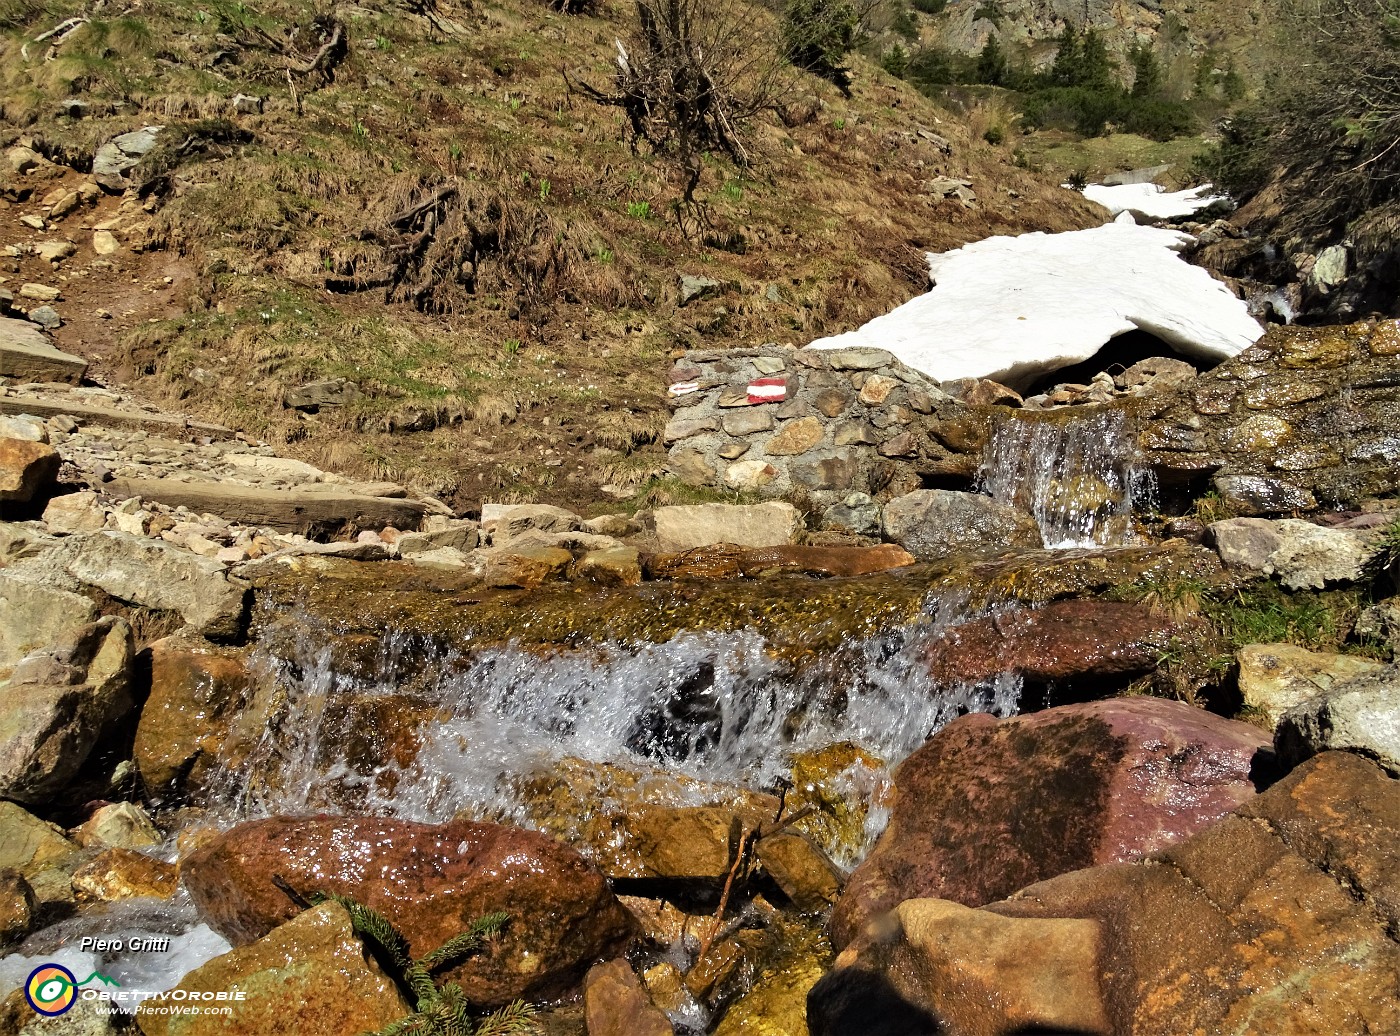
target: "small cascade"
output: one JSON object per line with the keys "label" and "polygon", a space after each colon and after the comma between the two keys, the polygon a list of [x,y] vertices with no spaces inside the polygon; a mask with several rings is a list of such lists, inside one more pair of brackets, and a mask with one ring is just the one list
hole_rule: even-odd
{"label": "small cascade", "polygon": [[1081,411],[1018,412],[999,424],[983,453],[977,480],[979,488],[1000,502],[1020,508],[1034,516],[1047,548],[1095,547],[1127,545],[1137,542],[1131,522],[1134,511],[1151,504],[1157,490],[1153,473],[1140,466],[1135,436],[1126,412],[1118,407],[1096,407]]}
{"label": "small cascade", "polygon": [[[680,775],[667,794],[684,794],[684,783],[772,788],[788,776],[793,756],[849,741],[892,767],[953,718],[972,711],[1015,714],[1022,682],[1009,675],[982,685],[934,687],[921,658],[927,645],[949,627],[973,617],[962,603],[932,604],[920,622],[819,654],[798,665],[776,659],[756,632],[684,632],[663,643],[626,646],[609,642],[567,652],[512,645],[484,648],[467,658],[447,649],[433,656],[419,638],[384,636],[372,665],[336,666],[330,630],[323,637],[300,615],[298,637],[268,636],[259,650],[264,683],[276,689],[265,727],[246,745],[227,745],[215,797],[225,821],[322,811],[364,813],[435,822],[463,814],[530,824],[519,790],[530,777],[574,761]],[[850,795],[868,803],[878,790],[853,774]],[[877,836],[885,817],[870,816],[867,839]],[[402,674],[416,672],[408,691]]]}

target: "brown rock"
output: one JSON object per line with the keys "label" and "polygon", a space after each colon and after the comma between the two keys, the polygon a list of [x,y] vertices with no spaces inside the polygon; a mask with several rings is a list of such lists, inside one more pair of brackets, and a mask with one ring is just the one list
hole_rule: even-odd
{"label": "brown rock", "polygon": [[[735,821],[745,832],[773,819],[780,805],[775,797],[729,785],[709,784],[654,768],[620,766],[568,759],[521,780],[517,793],[533,828],[580,850],[609,877],[713,881],[726,875],[732,862],[729,839]],[[685,806],[670,805],[681,800],[696,804]]]}
{"label": "brown rock", "polygon": [[230,1015],[157,1013],[153,1005],[144,1005],[136,1017],[144,1036],[353,1036],[380,1030],[410,1014],[410,1009],[392,980],[386,976],[354,933],[348,912],[337,904],[329,903],[301,914],[257,942],[217,957],[184,977],[175,989],[190,992],[244,991],[246,998],[229,1004]]}
{"label": "brown rock", "polygon": [[173,636],[150,645],[151,690],[137,726],[134,757],[148,790],[158,800],[178,799],[188,792],[197,792],[208,778],[236,714],[252,694],[252,682],[244,661],[245,653],[235,649],[218,649],[197,640]]}
{"label": "brown rock", "polygon": [[642,577],[641,563],[638,551],[631,547],[622,546],[600,550],[590,551],[577,562],[574,572],[577,577],[607,586],[630,586],[640,584]]}
{"label": "brown rock", "polygon": [[914,564],[915,558],[896,544],[884,544],[871,547],[835,547],[783,546],[755,549],[744,552],[739,559],[739,566],[744,575],[752,577],[785,571],[823,576],[844,577],[868,575]]}
{"label": "brown rock", "polygon": [[493,551],[486,573],[486,584],[491,587],[531,589],[539,587],[546,582],[561,579],[574,560],[570,551],[560,548],[527,543],[520,545],[509,545]]}
{"label": "brown rock", "polygon": [[942,686],[985,681],[1005,672],[1016,672],[1033,683],[1102,681],[1151,671],[1182,627],[1168,618],[1140,605],[1081,599],[1053,603],[1041,609],[1017,611],[961,624],[931,645],[926,656],[932,681]]}
{"label": "brown rock", "polygon": [[912,899],[901,904],[837,957],[836,970],[816,985],[808,997],[810,1031],[828,1036],[851,1036],[868,1031],[869,1019],[882,1014],[874,1003],[859,1004],[872,993],[879,976],[893,995],[893,1013],[936,1020],[942,1025],[894,1030],[904,1032],[946,1032],[964,1036],[1006,1036],[1017,1033],[1065,1032],[1083,1036],[1115,1036],[1103,1002],[1099,979],[1100,925],[1094,920],[1006,918],[939,899]]}
{"label": "brown rock", "polygon": [[37,907],[37,903],[32,887],[18,870],[7,868],[0,871],[0,946],[7,945],[25,937],[32,930]]}
{"label": "brown rock", "polygon": [[189,855],[182,868],[183,880],[203,918],[218,932],[239,945],[261,937],[297,912],[290,899],[269,880],[275,873],[304,895],[320,891],[345,895],[384,913],[405,937],[415,957],[437,948],[483,914],[502,910],[511,917],[504,932],[486,950],[440,976],[460,983],[471,1002],[494,1007],[519,997],[538,999],[564,994],[578,982],[592,961],[621,949],[632,935],[632,921],[609,890],[604,877],[573,850],[533,832],[462,820],[436,825],[374,818],[278,818],[242,824]]}
{"label": "brown rock", "polygon": [[85,491],[53,497],[46,506],[42,518],[51,532],[67,534],[97,531],[105,527],[106,515],[95,492]]}
{"label": "brown rock", "polygon": [[49,495],[56,479],[61,462],[58,452],[48,445],[28,440],[2,438],[0,442],[0,502],[26,503]]}
{"label": "brown rock", "polygon": [[747,550],[735,544],[721,543],[682,551],[661,553],[649,556],[646,561],[646,572],[649,579],[685,579],[714,580],[739,578],[742,574],[740,562]]}
{"label": "brown rock", "polygon": [[784,832],[757,841],[756,851],[761,865],[799,910],[810,912],[820,911],[835,901],[840,891],[840,875],[827,855],[801,835]]}
{"label": "brown rock", "polygon": [[103,852],[91,861],[74,872],[72,879],[73,888],[80,900],[107,902],[138,897],[171,898],[178,889],[179,876],[177,867],[147,855],[123,848],[112,848]]}
{"label": "brown rock", "polygon": [[887,376],[875,374],[867,377],[862,386],[859,395],[860,401],[868,405],[878,405],[884,403],[890,394],[899,384],[898,380]]}
{"label": "brown rock", "polygon": [[987,908],[1003,915],[1088,918],[1099,921],[1106,933],[1101,962],[1107,1004],[1114,1031],[1135,1036],[1239,1032],[1316,1036],[1400,1031],[1400,948],[1393,937],[1400,898],[1400,856],[1392,834],[1400,823],[1400,786],[1371,763],[1347,753],[1327,753],[1309,761],[1239,812],[1165,852],[1159,861],[1079,870],[1026,889],[1013,899]]}
{"label": "brown rock", "polygon": [[1255,796],[1251,773],[1257,753],[1270,744],[1265,732],[1173,701],[1136,697],[1060,707],[1000,721],[977,713],[952,722],[895,770],[896,791],[890,824],[867,859],[852,874],[832,918],[833,944],[843,948],[870,919],[908,898],[937,897],[975,906],[998,899],[1032,883],[1076,868],[1139,858],[1189,836]]}
{"label": "brown rock", "polygon": [[587,974],[584,984],[584,1002],[588,1036],[670,1036],[674,1031],[668,1019],[653,1003],[626,959],[617,959],[593,967]]}
{"label": "brown rock", "polygon": [[763,447],[768,456],[793,456],[805,453],[819,444],[824,436],[824,426],[821,420],[815,417],[805,417],[787,422]]}

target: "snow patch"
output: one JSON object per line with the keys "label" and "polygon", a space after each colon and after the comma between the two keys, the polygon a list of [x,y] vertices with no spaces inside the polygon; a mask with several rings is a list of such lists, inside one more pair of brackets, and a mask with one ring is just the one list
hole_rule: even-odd
{"label": "snow patch", "polygon": [[1134,330],[1147,331],[1178,352],[1218,361],[1232,357],[1261,337],[1264,329],[1249,316],[1246,305],[1203,269],[1190,265],[1177,254],[1194,240],[1180,231],[1138,225],[1125,213],[1114,222],[1093,229],[1055,234],[1038,233],[988,238],[945,253],[927,255],[933,289],[852,332],[814,341],[811,349],[878,347],[940,382],[964,378],[989,378],[1014,387],[1026,387],[1043,374],[1091,358],[1109,339]]}
{"label": "snow patch", "polygon": [[1214,185],[1208,184],[1177,192],[1169,192],[1155,183],[1140,183],[1108,186],[1096,184],[1087,185],[1082,191],[1084,198],[1106,207],[1115,218],[1126,211],[1141,223],[1186,218],[1215,204],[1230,201],[1227,196],[1209,193]]}

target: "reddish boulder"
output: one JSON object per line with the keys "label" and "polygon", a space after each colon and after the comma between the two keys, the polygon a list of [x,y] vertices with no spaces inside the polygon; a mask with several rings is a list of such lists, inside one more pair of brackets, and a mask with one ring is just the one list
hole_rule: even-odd
{"label": "reddish boulder", "polygon": [[595,961],[616,955],[631,939],[632,921],[597,870],[571,849],[533,832],[466,820],[434,825],[379,818],[276,818],[242,824],[193,852],[181,865],[184,882],[205,921],[237,946],[257,940],[294,916],[299,908],[271,881],[275,874],[305,897],[319,891],[342,894],[384,913],[406,938],[415,957],[426,954],[466,929],[476,917],[499,910],[510,915],[505,931],[482,951],[443,975],[459,981],[471,1002],[493,1007],[518,998],[553,998],[572,989]]}
{"label": "reddish boulder", "polygon": [[[1067,873],[1025,889],[1010,899],[962,914],[929,900],[912,900],[859,935],[809,1000],[809,1024],[815,1036],[870,1036],[869,1017],[917,1013],[930,1023],[922,1030],[964,1035],[1018,1032],[1028,1019],[1036,1031],[1110,1032],[1121,1036],[1238,1033],[1302,1036],[1400,1032],[1400,945],[1396,938],[1400,885],[1400,851],[1393,834],[1400,825],[1400,783],[1358,755],[1332,752],[1317,756],[1232,815],[1159,854],[1136,864],[1112,864]],[[968,939],[968,931],[995,927],[996,921],[1052,925],[1067,934],[1077,925],[1090,925],[1097,934],[1042,953],[1008,940]],[[1015,993],[1029,989],[1046,994],[1030,1015]],[[1091,1019],[1065,1026],[1067,1008]],[[1045,982],[1051,969],[1074,969]]]}
{"label": "reddish boulder", "polygon": [[1103,681],[1150,672],[1174,636],[1180,636],[1183,626],[1141,605],[1093,600],[1077,599],[1053,603],[1041,609],[1015,611],[961,624],[931,645],[926,654],[930,675],[938,685],[982,682],[1005,672],[1017,672],[1030,682]]}
{"label": "reddish boulder", "polygon": [[851,876],[832,917],[833,943],[839,948],[850,942],[866,921],[910,898],[942,898],[973,906],[1000,899],[1032,883],[1085,866],[1136,859],[1187,837],[1255,796],[1251,773],[1257,751],[1269,747],[1269,735],[1256,728],[1163,699],[1139,697],[1071,705],[999,721],[983,713],[965,716],[945,728],[897,768],[891,821],[873,851]]}

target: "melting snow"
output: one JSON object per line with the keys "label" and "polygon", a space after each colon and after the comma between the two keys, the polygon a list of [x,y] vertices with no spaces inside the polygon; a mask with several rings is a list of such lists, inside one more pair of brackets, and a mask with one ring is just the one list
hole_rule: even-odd
{"label": "melting snow", "polygon": [[1228,197],[1209,193],[1214,185],[1208,184],[1177,192],[1166,192],[1164,188],[1154,183],[1140,183],[1109,186],[1096,184],[1087,185],[1082,192],[1085,198],[1104,206],[1116,217],[1126,211],[1142,222],[1185,218],[1221,202],[1229,202]]}
{"label": "melting snow", "polygon": [[878,347],[889,351],[906,364],[940,381],[973,377],[990,378],[1014,387],[1026,386],[1042,374],[1088,359],[1113,337],[1137,329],[1151,333],[1178,352],[1216,360],[1230,358],[1260,338],[1264,331],[1226,286],[1176,254],[1193,242],[1189,235],[1173,230],[1138,225],[1125,213],[1114,222],[1093,229],[1056,234],[1035,233],[988,238],[945,253],[927,255],[933,289],[852,332],[815,341],[811,348]]}

